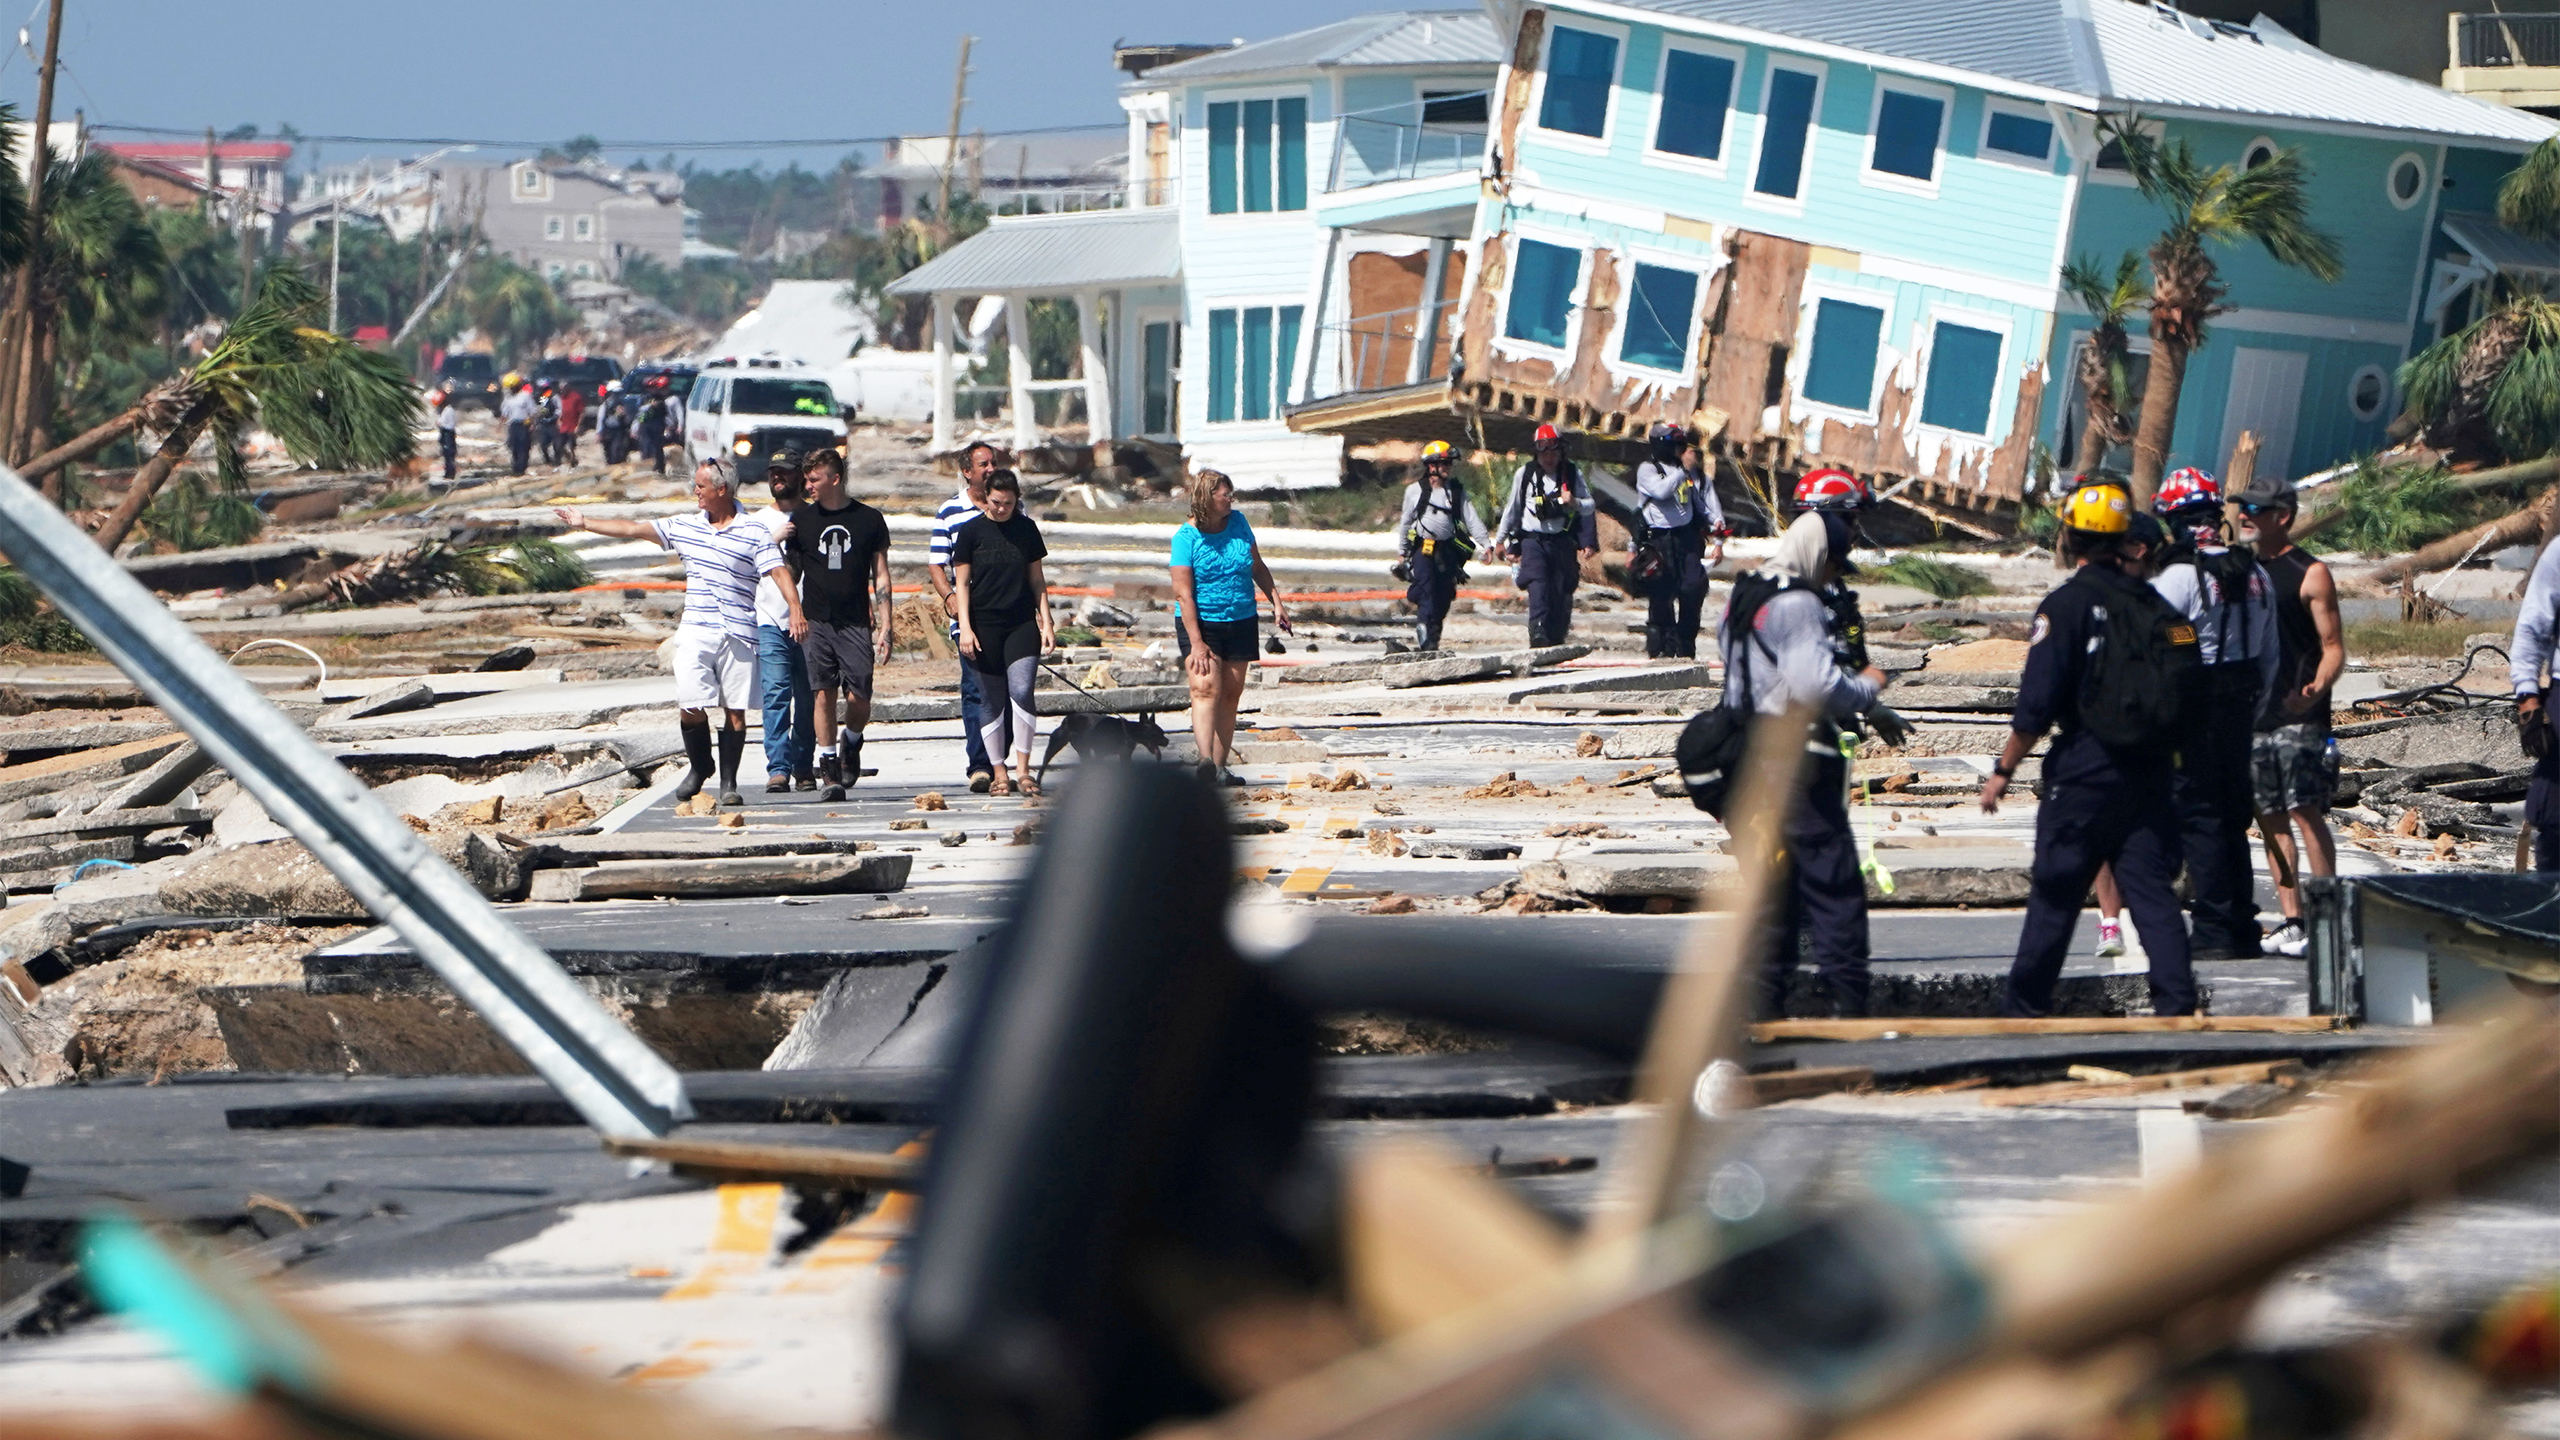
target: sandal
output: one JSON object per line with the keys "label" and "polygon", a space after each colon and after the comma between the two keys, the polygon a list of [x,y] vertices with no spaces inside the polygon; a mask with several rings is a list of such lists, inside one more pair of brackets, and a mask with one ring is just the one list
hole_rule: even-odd
{"label": "sandal", "polygon": [[1004,772],[998,770],[992,778],[986,793],[994,797],[1007,797],[1014,793],[1012,782]]}
{"label": "sandal", "polygon": [[1019,791],[1026,798],[1039,798],[1043,792],[1037,778],[1025,777],[1016,783]]}

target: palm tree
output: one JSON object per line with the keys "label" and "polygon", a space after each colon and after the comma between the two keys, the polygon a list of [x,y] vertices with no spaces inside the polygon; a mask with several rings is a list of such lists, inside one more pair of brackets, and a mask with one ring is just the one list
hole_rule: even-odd
{"label": "palm tree", "polygon": [[2081,256],[2062,270],[2062,285],[2093,317],[2093,329],[2079,357],[2079,377],[2087,406],[2084,433],[2075,462],[2084,473],[2102,463],[2109,450],[2132,442],[2131,412],[2139,397],[2132,392],[2129,370],[2130,346],[2124,322],[2134,309],[2152,299],[2150,288],[2141,275],[2141,255],[2129,250],[2120,257],[2112,277],[2104,273],[2094,256]]}
{"label": "palm tree", "polygon": [[29,330],[35,350],[31,392],[22,422],[26,438],[17,448],[22,454],[48,450],[59,377],[101,353],[121,355],[152,341],[168,301],[169,268],[157,231],[104,153],[91,152],[73,160],[54,160],[47,170],[43,232],[29,273],[35,285]]}
{"label": "palm tree", "polygon": [[2147,133],[2138,114],[2102,119],[2100,137],[2118,145],[2142,195],[2167,212],[2168,225],[2148,250],[2152,274],[2149,333],[2152,345],[2130,479],[2137,506],[2147,506],[2166,467],[2188,357],[2207,340],[2206,321],[2221,310],[2226,291],[2208,247],[2255,239],[2279,264],[2301,269],[2326,283],[2344,272],[2336,239],[2309,224],[2307,182],[2309,172],[2298,151],[2286,147],[2257,165],[2204,166],[2184,139],[2165,142]]}
{"label": "palm tree", "polygon": [[2410,412],[2423,419],[2422,440],[2432,448],[2463,456],[2498,455],[2512,460],[2541,456],[2560,448],[2560,305],[2529,291],[2509,295],[2497,308],[2412,357],[2399,371],[2398,382]]}
{"label": "palm tree", "polygon": [[542,277],[501,257],[485,257],[475,262],[465,281],[460,307],[470,324],[488,338],[498,353],[528,364],[550,337],[577,324],[577,314]]}
{"label": "palm tree", "polygon": [[22,473],[40,474],[93,453],[115,440],[147,426],[165,437],[134,477],[117,509],[92,537],[110,552],[122,543],[156,493],[199,438],[211,432],[220,474],[229,485],[244,482],[238,444],[251,424],[263,424],[297,460],[332,468],[389,463],[412,455],[419,398],[416,386],[396,358],[360,347],[317,326],[325,315],[325,294],[299,267],[280,263],[263,276],[257,295],[195,366],[153,387],[125,413],[30,463]]}

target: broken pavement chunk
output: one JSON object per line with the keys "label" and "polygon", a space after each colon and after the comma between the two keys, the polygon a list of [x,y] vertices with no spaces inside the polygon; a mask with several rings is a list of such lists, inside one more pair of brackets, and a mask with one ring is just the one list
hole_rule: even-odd
{"label": "broken pavement chunk", "polygon": [[1509,674],[1515,668],[1506,657],[1495,655],[1459,655],[1384,668],[1379,683],[1392,690],[1486,679]]}
{"label": "broken pavement chunk", "polygon": [[1407,838],[1407,854],[1411,857],[1485,861],[1516,859],[1522,853],[1520,844],[1500,840],[1433,837],[1429,838]]}
{"label": "broken pavement chunk", "polygon": [[890,893],[904,888],[913,861],[904,853],[874,853],[862,855],[790,856],[692,860],[619,860],[585,868],[541,871],[534,875],[528,899],[545,901],[579,901],[624,898],[702,898],[841,893]]}
{"label": "broken pavement chunk", "polygon": [[893,831],[914,831],[928,829],[928,822],[920,817],[905,817],[890,820],[887,827]]}
{"label": "broken pavement chunk", "polygon": [[920,811],[946,811],[950,808],[944,796],[939,791],[925,791],[916,796],[913,807]]}

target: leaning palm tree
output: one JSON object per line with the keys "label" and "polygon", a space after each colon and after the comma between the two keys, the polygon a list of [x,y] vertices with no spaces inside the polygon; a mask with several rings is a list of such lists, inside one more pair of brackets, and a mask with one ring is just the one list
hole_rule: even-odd
{"label": "leaning palm tree", "polygon": [[2142,410],[2134,441],[2131,481],[2137,505],[2147,506],[2166,467],[2188,357],[2207,340],[2206,321],[2221,310],[2226,290],[2208,247],[2255,239],[2279,264],[2303,270],[2326,283],[2344,273],[2336,239],[2312,226],[2308,215],[2307,168],[2298,151],[2286,147],[2258,164],[2205,166],[2185,140],[2163,141],[2146,132],[2139,114],[2102,119],[2101,138],[2117,144],[2141,193],[2167,213],[2168,225],[2148,250],[2152,273],[2149,333],[2152,345]]}
{"label": "leaning palm tree", "polygon": [[2065,267],[2061,277],[2063,288],[2093,316],[2092,330],[2078,360],[2086,411],[2083,438],[2075,459],[2080,470],[2090,470],[2102,463],[2110,449],[2132,443],[2131,414],[2138,398],[2132,391],[2129,369],[2130,345],[2124,323],[2133,310],[2151,300],[2151,289],[2141,274],[2142,259],[2138,252],[2128,251],[2120,256],[2112,276],[2101,270],[2095,257],[2083,255]]}
{"label": "leaning palm tree", "polygon": [[2431,447],[2463,456],[2537,457],[2560,449],[2560,304],[2525,291],[2510,296],[2488,314],[2421,351],[2400,369],[2397,380],[2410,412],[2421,419],[2423,440]]}
{"label": "leaning palm tree", "polygon": [[123,357],[153,341],[168,298],[168,260],[156,229],[105,153],[93,151],[73,160],[55,159],[47,170],[43,230],[29,272],[35,288],[29,324],[33,349],[32,386],[23,423],[28,439],[21,452],[49,450],[58,378],[101,355]]}
{"label": "leaning palm tree", "polygon": [[244,483],[239,444],[251,425],[264,425],[295,459],[329,468],[391,463],[414,453],[418,389],[396,358],[358,346],[313,324],[325,314],[325,293],[298,268],[280,263],[263,276],[257,295],[196,365],[153,388],[123,415],[30,464],[28,470],[67,463],[145,425],[164,434],[162,442],[135,475],[118,507],[92,536],[110,552],[122,543],[159,489],[200,438],[212,434],[219,472],[228,484]]}

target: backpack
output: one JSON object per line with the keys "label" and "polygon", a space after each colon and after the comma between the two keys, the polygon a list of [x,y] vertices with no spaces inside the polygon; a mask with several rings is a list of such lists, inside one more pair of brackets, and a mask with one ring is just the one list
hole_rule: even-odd
{"label": "backpack", "polygon": [[2082,669],[2078,699],[2081,723],[2100,743],[2113,750],[2154,751],[2174,748],[2185,735],[2203,668],[2195,628],[2147,586],[2092,566],[2073,578],[2098,593],[2092,619],[2102,619],[2099,642]]}
{"label": "backpack", "polygon": [[[1699,713],[1686,724],[1675,746],[1675,761],[1695,807],[1722,821],[1725,816],[1733,777],[1742,767],[1755,712],[1749,681],[1749,666],[1743,665],[1739,677],[1728,671],[1723,702]],[[1752,627],[1758,612],[1769,600],[1795,582],[1754,571],[1735,581],[1725,623],[1726,633],[1740,635],[1774,659],[1774,653]]]}

